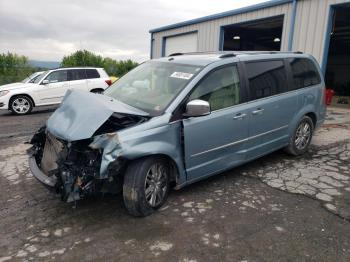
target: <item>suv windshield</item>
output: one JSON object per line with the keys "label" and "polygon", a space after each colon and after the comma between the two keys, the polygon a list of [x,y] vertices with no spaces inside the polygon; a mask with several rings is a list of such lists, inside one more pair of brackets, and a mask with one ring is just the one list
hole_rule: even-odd
{"label": "suv windshield", "polygon": [[105,91],[104,94],[114,98],[122,102],[147,112],[153,115],[160,115],[163,111],[195,75],[199,73],[202,67],[198,66],[185,65],[168,62],[160,62],[150,61],[142,64],[124,76]]}
{"label": "suv windshield", "polygon": [[38,83],[46,76],[49,71],[47,71],[43,72],[39,77],[37,77],[33,83]]}

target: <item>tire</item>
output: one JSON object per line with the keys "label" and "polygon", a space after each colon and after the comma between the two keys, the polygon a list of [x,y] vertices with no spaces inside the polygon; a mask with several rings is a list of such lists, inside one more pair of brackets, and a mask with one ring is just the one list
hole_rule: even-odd
{"label": "tire", "polygon": [[309,116],[304,116],[299,122],[290,139],[289,144],[285,149],[286,152],[292,155],[296,156],[304,154],[307,150],[311,142],[314,129],[314,125],[312,120]]}
{"label": "tire", "polygon": [[32,110],[34,105],[33,104],[32,99],[25,95],[19,95],[10,99],[9,109],[15,114],[18,115],[22,115],[29,114]]}
{"label": "tire", "polygon": [[158,157],[148,157],[131,162],[127,169],[124,177],[123,192],[123,197],[125,206],[129,214],[139,217],[142,217],[150,215],[163,205],[167,198],[169,191],[169,178],[170,169],[168,163],[164,158]]}

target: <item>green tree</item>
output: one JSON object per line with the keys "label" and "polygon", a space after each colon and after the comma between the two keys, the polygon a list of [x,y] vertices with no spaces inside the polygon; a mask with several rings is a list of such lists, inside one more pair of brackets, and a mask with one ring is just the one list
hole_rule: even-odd
{"label": "green tree", "polygon": [[124,61],[117,61],[113,59],[108,57],[104,58],[102,56],[94,54],[94,53],[87,50],[79,50],[70,55],[64,57],[61,64],[62,68],[63,67],[86,66],[103,67],[109,75],[120,77],[138,65],[139,64],[129,59]]}
{"label": "green tree", "polygon": [[21,81],[35,71],[35,68],[31,67],[28,62],[28,58],[24,56],[22,56],[8,52],[9,53],[4,53],[0,54],[0,85]]}
{"label": "green tree", "polygon": [[62,67],[85,66],[103,67],[103,59],[102,57],[91,52],[86,50],[79,50],[70,55],[66,56],[63,57],[62,64],[61,62]]}
{"label": "green tree", "polygon": [[115,71],[115,75],[119,77],[125,74],[134,68],[139,64],[129,59],[124,61],[122,60],[117,62],[116,65]]}

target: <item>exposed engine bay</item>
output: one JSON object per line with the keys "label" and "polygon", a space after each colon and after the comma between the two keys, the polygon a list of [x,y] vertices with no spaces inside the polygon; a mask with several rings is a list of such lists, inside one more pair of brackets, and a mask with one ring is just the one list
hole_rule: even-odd
{"label": "exposed engine bay", "polygon": [[74,141],[67,141],[54,136],[45,126],[39,129],[30,142],[33,146],[28,151],[33,165],[38,165],[33,167],[40,169],[41,174],[41,178],[34,174],[42,182],[48,186],[54,188],[64,201],[71,202],[78,200],[86,196],[100,192],[105,193],[117,193],[121,191],[123,182],[123,176],[121,174],[126,167],[126,161],[123,157],[107,158],[108,154],[108,147],[114,147],[118,141],[117,131],[123,129],[148,121],[149,117],[125,114],[121,113],[113,113],[95,132],[91,138]]}

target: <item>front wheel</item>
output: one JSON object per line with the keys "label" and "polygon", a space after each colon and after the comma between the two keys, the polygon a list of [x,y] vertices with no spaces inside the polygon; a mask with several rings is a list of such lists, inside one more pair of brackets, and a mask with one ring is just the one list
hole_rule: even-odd
{"label": "front wheel", "polygon": [[147,157],[133,162],[129,165],[124,177],[123,192],[124,203],[129,213],[135,216],[146,216],[151,214],[163,205],[167,198],[169,191],[169,175],[170,171],[169,166],[166,160],[160,157]]}
{"label": "front wheel", "polygon": [[10,109],[14,114],[21,115],[28,114],[32,111],[33,107],[33,105],[32,101],[29,97],[22,95],[18,95],[20,96],[13,97],[10,101],[10,106],[9,104]]}
{"label": "front wheel", "polygon": [[286,149],[287,152],[295,156],[304,154],[307,150],[311,142],[312,137],[314,129],[314,127],[313,122],[311,118],[307,116],[304,116],[300,121],[297,126],[291,138],[288,146]]}

